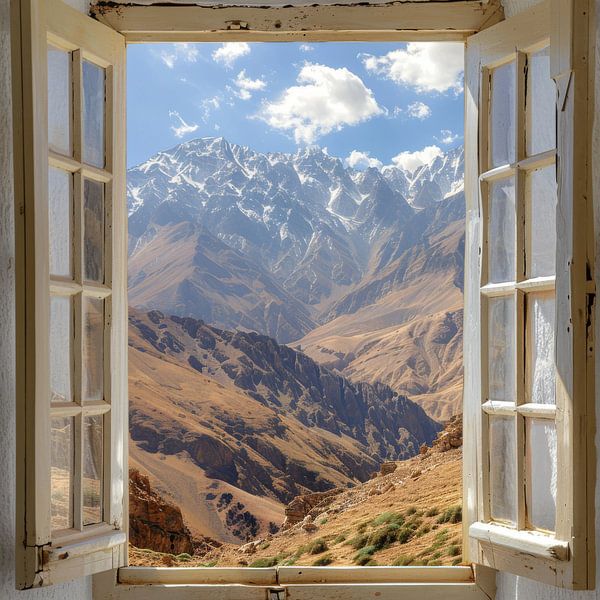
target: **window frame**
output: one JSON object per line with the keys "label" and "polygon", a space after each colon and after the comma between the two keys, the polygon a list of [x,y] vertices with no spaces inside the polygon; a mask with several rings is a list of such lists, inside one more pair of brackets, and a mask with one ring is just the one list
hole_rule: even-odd
{"label": "window frame", "polygon": [[[122,33],[128,42],[155,41],[340,41],[344,40],[397,41],[464,41],[476,32],[498,23],[504,17],[498,0],[483,3],[442,3],[406,2],[389,5],[257,7],[225,5],[218,8],[207,6],[146,6],[102,4],[91,6],[96,19]],[[424,587],[444,600],[491,598],[495,591],[495,570],[479,565],[453,568],[453,581],[439,581],[443,567],[410,567],[328,568],[324,571],[317,567],[301,568],[304,578],[299,580],[299,570],[293,568],[257,569],[169,569],[132,567],[117,569],[124,557],[113,555],[113,568],[94,575],[94,597],[152,600],[173,592],[173,588],[156,582],[168,579],[178,590],[178,598],[218,597],[264,598],[267,591],[284,586],[293,598],[314,597],[315,587],[350,598],[358,598],[372,592],[383,598],[394,598],[402,591],[402,598],[422,598]],[[581,73],[587,65],[581,46],[577,50],[584,58],[571,52],[572,31],[576,28],[588,30],[588,14],[576,11],[573,0],[554,0],[553,63],[563,69],[557,72],[564,91],[569,89],[570,73],[577,67]],[[477,511],[478,464],[476,444],[470,435],[464,444],[465,526]],[[24,106],[25,114],[16,114],[15,138],[25,141],[16,151],[15,180],[15,197],[26,196],[23,153],[33,135],[27,128],[27,116],[34,119],[36,107]],[[19,72],[15,94],[17,107],[32,94],[33,84],[24,85]],[[21,49],[30,46],[39,53],[34,35],[13,44],[13,56],[21,63]],[[480,557],[478,543],[468,542],[465,529],[464,556],[472,561]],[[587,487],[593,500],[594,455],[586,463]],[[588,516],[587,527],[593,526],[593,503],[580,500],[578,505]],[[18,289],[23,289],[26,264],[17,263]],[[593,388],[587,376],[589,415],[593,415]],[[24,565],[38,560],[36,547],[23,558]],[[470,150],[477,152],[477,132],[469,131],[468,117],[466,133],[475,144]],[[466,114],[473,114],[473,99],[465,96]],[[465,410],[465,431],[476,425]],[[585,162],[589,151],[587,141],[584,149],[576,147]],[[467,240],[474,235],[473,222],[467,221]],[[24,441],[20,440],[21,454],[18,465],[23,465]],[[127,426],[120,441],[127,449]],[[565,119],[566,132],[578,128]],[[588,134],[579,123],[579,140]],[[123,479],[127,482],[125,461],[121,464]],[[127,494],[122,498],[123,516],[126,512]],[[84,572],[81,565],[70,576],[75,577]],[[35,0],[12,0],[14,6]],[[127,422],[126,403],[123,404],[123,424]],[[588,418],[588,432],[593,430],[593,419]],[[390,29],[391,22],[403,24],[400,28]],[[584,96],[578,87],[579,108]],[[17,506],[24,503],[25,495],[17,498]],[[258,573],[268,578],[257,584]],[[589,562],[593,563],[593,553],[588,546]],[[592,349],[587,354],[588,367],[592,359]],[[588,234],[594,221],[588,218]],[[17,241],[23,245],[24,232]],[[19,321],[24,330],[24,314]],[[589,251],[594,242],[588,238]],[[24,230],[24,222],[17,225]],[[126,347],[122,359],[126,361]]]}
{"label": "window frame", "polygon": [[[594,485],[595,481],[593,336],[594,270],[592,211],[588,163],[590,118],[587,94],[591,74],[587,60],[589,49],[589,6],[587,0],[580,2],[548,0],[520,14],[521,21],[513,26],[506,22],[472,37],[467,42],[466,160],[465,167],[467,222],[465,285],[465,353],[464,430],[477,432],[464,440],[464,487],[465,543],[469,544],[469,555],[476,561],[494,568],[560,587],[588,590],[594,586]],[[489,465],[484,411],[503,415],[505,407],[484,405],[486,337],[479,292],[494,292],[493,285],[483,286],[486,245],[481,199],[485,194],[487,163],[488,142],[487,117],[478,107],[488,105],[487,69],[503,63],[510,54],[517,60],[517,69],[524,66],[522,54],[550,41],[551,74],[557,85],[557,145],[558,183],[556,279],[553,287],[552,278],[512,285],[515,289],[531,284],[536,291],[555,288],[556,292],[555,350],[557,374],[555,410],[532,406],[534,416],[555,416],[559,448],[558,469],[561,474],[558,485],[556,531],[554,535],[544,535],[534,531],[518,531],[490,522],[486,482]],[[517,482],[524,479],[524,455],[517,453]],[[518,149],[514,172],[532,166],[530,159],[520,161]],[[552,164],[554,159],[551,152],[539,156],[539,165]],[[517,324],[517,354],[524,352]],[[517,427],[517,449],[522,444],[523,430]],[[516,97],[525,92],[518,85]],[[518,511],[522,519],[524,511],[521,505]],[[516,139],[517,149],[523,141]],[[521,495],[519,504],[526,502]]]}
{"label": "window frame", "polygon": [[[126,208],[112,205],[112,198],[125,195],[125,129],[124,124],[125,46],[123,37],[57,0],[12,0],[11,10],[14,146],[17,377],[16,587],[22,589],[50,585],[125,564],[127,534],[122,524],[126,522],[127,422],[127,341],[126,261],[114,258],[126,255]],[[52,532],[50,488],[51,456],[50,418],[66,416],[73,419],[73,528]],[[48,105],[47,44],[71,52],[70,77],[72,149],[67,156],[48,148]],[[70,334],[73,402],[50,403],[50,297],[79,298],[72,305],[71,323],[78,327]],[[48,168],[59,168],[70,177],[70,256],[72,277],[50,276],[49,247]],[[101,169],[85,164],[82,157],[83,59],[105,68],[104,113],[104,140],[105,166]],[[84,297],[103,298],[103,401],[84,402],[81,396],[83,316],[80,308]],[[84,415],[102,415],[102,523],[84,525],[83,506]],[[84,179],[104,183],[102,247],[104,276],[101,284],[85,280],[83,271]]]}

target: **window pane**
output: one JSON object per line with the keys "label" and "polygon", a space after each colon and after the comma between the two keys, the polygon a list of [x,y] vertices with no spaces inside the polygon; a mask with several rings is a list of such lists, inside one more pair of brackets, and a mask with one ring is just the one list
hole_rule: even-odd
{"label": "window pane", "polygon": [[72,319],[71,301],[70,297],[52,296],[50,302],[50,369],[51,391],[51,402],[72,402],[71,371],[72,361],[71,357]]}
{"label": "window pane", "polygon": [[529,346],[526,350],[528,365],[529,389],[529,401],[534,403],[555,404],[555,372],[554,349],[555,327],[555,305],[554,296],[549,294],[536,294],[527,296],[527,315],[528,337]]}
{"label": "window pane", "polygon": [[49,248],[50,274],[72,278],[71,259],[71,235],[72,211],[71,207],[72,187],[72,177],[70,173],[50,166],[48,174],[49,230]]}
{"label": "window pane", "polygon": [[72,417],[66,418],[56,418],[51,420],[51,526],[53,530],[69,528],[73,526],[73,507],[72,503],[73,491],[73,461],[74,443],[73,438],[74,430]]}
{"label": "window pane", "polygon": [[527,109],[526,114],[527,150],[528,156],[556,148],[556,90],[555,85],[550,75],[550,64],[549,47],[528,56],[527,82]]}
{"label": "window pane", "polygon": [[515,213],[515,196],[514,177],[505,180],[495,181],[490,184],[488,231],[488,268],[489,282],[494,283],[506,282],[515,280],[515,242],[516,236]]}
{"label": "window pane", "polygon": [[84,279],[104,283],[104,187],[101,183],[86,179],[84,183]]}
{"label": "window pane", "polygon": [[490,131],[491,139],[491,168],[515,162],[515,114],[516,74],[516,65],[514,61],[492,70],[491,83]]}
{"label": "window pane", "polygon": [[516,394],[515,373],[515,303],[513,297],[488,298],[488,399],[492,400],[514,402]]}
{"label": "window pane", "polygon": [[103,400],[103,371],[104,363],[103,359],[104,349],[104,300],[90,297],[83,297],[83,401]]}
{"label": "window pane", "polygon": [[528,519],[531,526],[551,531],[555,531],[557,477],[557,436],[555,423],[549,420],[535,419],[528,419],[526,428],[527,442],[527,490],[526,499],[527,503]]}
{"label": "window pane", "polygon": [[527,175],[526,192],[530,202],[529,222],[527,227],[529,238],[529,253],[527,257],[528,277],[551,276],[555,274],[556,243],[556,220],[557,188],[554,165],[534,171]]}
{"label": "window pane", "polygon": [[104,128],[105,73],[103,69],[87,61],[83,61],[82,67],[83,73],[83,161],[87,164],[101,168],[105,167]]}
{"label": "window pane", "polygon": [[490,509],[492,518],[496,520],[505,521],[516,524],[516,465],[515,442],[515,419],[511,417],[490,417],[489,422],[490,442]]}
{"label": "window pane", "polygon": [[48,45],[48,140],[50,148],[60,153],[71,156],[72,152],[71,135],[72,109],[71,100],[72,96],[71,81],[71,54]]}
{"label": "window pane", "polygon": [[102,485],[103,463],[103,415],[84,417],[83,439],[84,443],[83,471],[83,524],[88,525],[102,522]]}

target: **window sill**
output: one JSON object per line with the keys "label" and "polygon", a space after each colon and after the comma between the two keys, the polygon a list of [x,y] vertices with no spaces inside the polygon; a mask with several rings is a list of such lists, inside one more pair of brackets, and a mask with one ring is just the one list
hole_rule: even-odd
{"label": "window sill", "polygon": [[110,573],[97,575],[94,579],[94,600],[162,600],[176,596],[178,600],[262,600],[274,598],[290,600],[361,600],[372,598],[381,600],[489,600],[491,596],[483,591],[475,581],[471,567],[278,567],[261,569],[247,568],[195,568],[127,567]]}

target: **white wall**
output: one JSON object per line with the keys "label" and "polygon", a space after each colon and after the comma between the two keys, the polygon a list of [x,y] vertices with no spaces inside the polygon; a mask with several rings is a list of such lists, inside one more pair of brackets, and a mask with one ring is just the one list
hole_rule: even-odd
{"label": "white wall", "polygon": [[[24,592],[17,592],[14,587],[15,494],[15,401],[14,298],[14,236],[12,166],[12,131],[10,72],[10,37],[9,0],[0,0],[0,367],[0,569],[0,600],[92,600],[90,577],[69,584]],[[81,10],[86,10],[87,0],[72,0],[68,3]]]}
{"label": "white wall", "polygon": [[[597,465],[596,512],[596,590],[588,592],[573,592],[558,589],[533,582],[527,579],[505,574],[499,574],[497,578],[497,600],[600,600],[600,453]],[[600,43],[600,0],[596,0],[596,54],[595,58],[596,72],[596,100],[595,113],[596,117],[593,129],[593,151],[594,161],[592,169],[593,173],[596,234],[596,256],[600,258],[600,126],[599,122],[600,110],[600,54],[598,50]],[[541,0],[503,0],[506,16],[510,17]],[[596,301],[596,339],[600,341],[600,308]],[[596,352],[596,381],[600,383],[600,352]],[[600,291],[600,260],[596,260],[596,286]],[[600,385],[596,392],[596,408],[597,418],[600,418]],[[600,427],[597,427],[596,448],[600,448]]]}

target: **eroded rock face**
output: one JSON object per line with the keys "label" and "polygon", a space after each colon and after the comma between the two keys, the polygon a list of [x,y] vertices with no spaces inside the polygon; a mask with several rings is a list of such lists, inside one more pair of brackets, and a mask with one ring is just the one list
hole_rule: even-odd
{"label": "eroded rock face", "polygon": [[182,514],[179,508],[169,503],[152,488],[148,478],[135,469],[129,469],[129,511],[130,543],[139,548],[147,548],[159,552],[163,552],[172,554],[193,553],[193,540],[190,532],[184,523]]}
{"label": "eroded rock face", "polygon": [[306,523],[308,518],[311,524],[313,520],[311,512],[317,509],[322,510],[331,503],[335,497],[345,490],[338,488],[324,492],[320,492],[298,496],[285,508],[285,520],[281,529],[288,529],[299,523]]}

